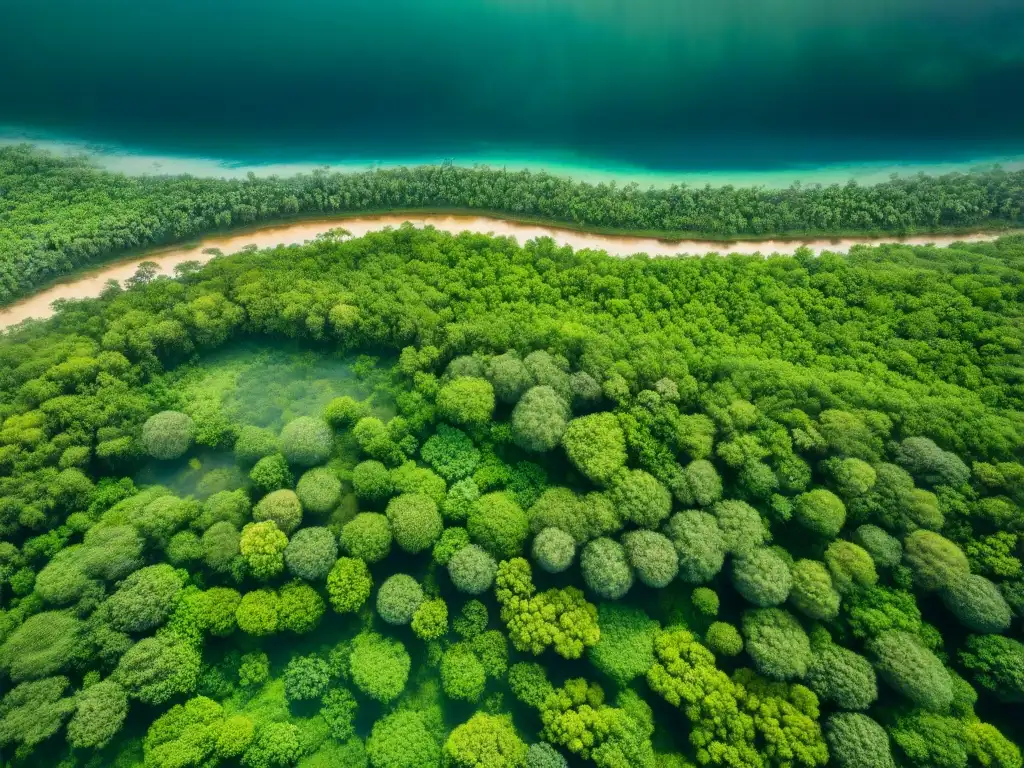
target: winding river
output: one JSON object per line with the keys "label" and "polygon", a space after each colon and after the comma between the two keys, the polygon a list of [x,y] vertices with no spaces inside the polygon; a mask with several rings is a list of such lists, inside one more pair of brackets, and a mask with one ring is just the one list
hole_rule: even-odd
{"label": "winding river", "polygon": [[793,240],[755,240],[726,242],[698,240],[667,241],[654,238],[587,233],[553,226],[529,224],[488,217],[432,214],[416,216],[392,215],[318,219],[285,225],[263,227],[244,233],[208,237],[190,247],[167,247],[81,271],[0,310],[0,331],[29,318],[46,318],[54,313],[52,303],[57,300],[92,298],[99,295],[107,281],[131,278],[142,261],[154,262],[164,274],[172,273],[175,266],[187,261],[205,262],[212,257],[203,250],[217,249],[226,255],[238,252],[249,245],[265,248],[306,242],[333,228],[343,227],[355,236],[408,222],[417,227],[431,226],[450,233],[469,232],[514,237],[521,242],[540,237],[552,237],[558,244],[580,249],[604,250],[612,255],[622,257],[641,253],[662,257],[731,253],[792,255],[802,245],[818,252],[825,250],[844,253],[856,244],[904,243],[910,245],[934,244],[942,246],[957,242],[975,242],[993,240],[1007,232],[990,232],[962,235],[925,235],[909,237],[848,238]]}

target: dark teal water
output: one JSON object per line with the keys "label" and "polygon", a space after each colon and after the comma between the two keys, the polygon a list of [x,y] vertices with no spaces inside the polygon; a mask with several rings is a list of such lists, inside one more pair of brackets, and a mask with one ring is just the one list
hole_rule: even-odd
{"label": "dark teal water", "polygon": [[633,164],[655,169],[775,168],[790,165],[898,161],[944,161],[1024,152],[1024,1],[1004,0],[148,0],[0,0],[0,123],[171,153],[211,155],[246,161],[364,160],[571,151],[600,163]]}

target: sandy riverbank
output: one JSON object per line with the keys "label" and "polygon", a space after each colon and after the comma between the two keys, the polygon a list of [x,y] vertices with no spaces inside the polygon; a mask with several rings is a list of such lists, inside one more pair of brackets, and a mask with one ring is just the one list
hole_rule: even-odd
{"label": "sandy riverbank", "polygon": [[187,261],[205,262],[211,257],[202,251],[213,248],[227,254],[235,253],[252,244],[260,248],[303,243],[332,228],[343,227],[355,236],[408,222],[417,227],[432,226],[439,230],[456,233],[464,231],[514,237],[521,243],[539,237],[552,237],[558,244],[580,249],[603,250],[614,256],[623,257],[641,253],[659,257],[734,253],[791,255],[803,245],[816,252],[827,251],[844,253],[857,244],[905,243],[911,245],[933,244],[943,246],[959,241],[970,242],[993,240],[1005,232],[950,235],[922,235],[903,238],[895,236],[872,238],[821,238],[801,240],[741,240],[728,243],[704,240],[665,241],[654,238],[587,233],[550,226],[520,223],[496,218],[437,214],[433,215],[391,215],[320,219],[260,228],[244,233],[207,237],[194,246],[163,248],[80,272],[0,310],[0,330],[30,318],[44,318],[53,314],[52,303],[57,300],[91,298],[99,295],[108,280],[122,281],[132,276],[141,262],[150,261],[158,264],[161,274],[172,274],[175,266]]}

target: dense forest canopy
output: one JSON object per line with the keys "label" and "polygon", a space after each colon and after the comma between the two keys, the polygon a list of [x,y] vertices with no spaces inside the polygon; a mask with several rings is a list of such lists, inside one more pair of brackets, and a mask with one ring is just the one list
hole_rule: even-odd
{"label": "dense forest canopy", "polygon": [[872,185],[793,186],[787,189],[675,186],[642,190],[637,185],[589,184],[538,172],[433,166],[341,174],[322,171],[286,178],[251,176],[244,180],[180,177],[131,177],[99,170],[82,159],[61,158],[24,145],[0,148],[0,305],[52,279],[119,252],[178,241],[213,230],[297,217],[414,209],[473,210],[589,228],[656,234],[671,238],[694,236],[722,238],[782,235],[904,233],[1024,226],[1024,171],[919,176]]}
{"label": "dense forest canopy", "polygon": [[[0,746],[5,764],[95,768],[283,767],[432,768],[685,768],[696,765],[729,768],[1022,768],[1019,726],[1024,710],[1024,514],[1024,236],[950,248],[858,247],[847,257],[630,259],[470,234],[455,236],[407,227],[351,239],[336,231],[309,244],[230,256],[60,307],[54,319],[26,324],[0,337]],[[131,180],[36,156],[57,178],[123,186],[129,206],[204,181]],[[245,365],[258,348],[295,350],[297,377]],[[209,182],[210,199],[313,182]],[[445,169],[407,174],[482,180],[490,175]],[[290,370],[276,352],[259,364]],[[370,186],[402,174],[362,176]]]}

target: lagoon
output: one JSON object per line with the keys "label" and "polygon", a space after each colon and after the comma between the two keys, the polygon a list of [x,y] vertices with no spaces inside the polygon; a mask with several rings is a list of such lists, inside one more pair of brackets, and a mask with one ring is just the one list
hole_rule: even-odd
{"label": "lagoon", "polygon": [[788,185],[789,181],[876,181],[892,172],[934,172],[1024,157],[1024,102],[1016,97],[1024,80],[1024,6],[1017,0],[832,0],[726,0],[712,4],[689,0],[295,0],[179,0],[174,2],[9,0],[0,29],[0,69],[19,76],[0,79],[0,122],[6,133],[100,147],[99,155],[152,172],[196,171],[201,160],[211,175],[327,164],[348,168],[441,162],[541,168],[592,180],[614,178],[653,184],[676,182]]}

